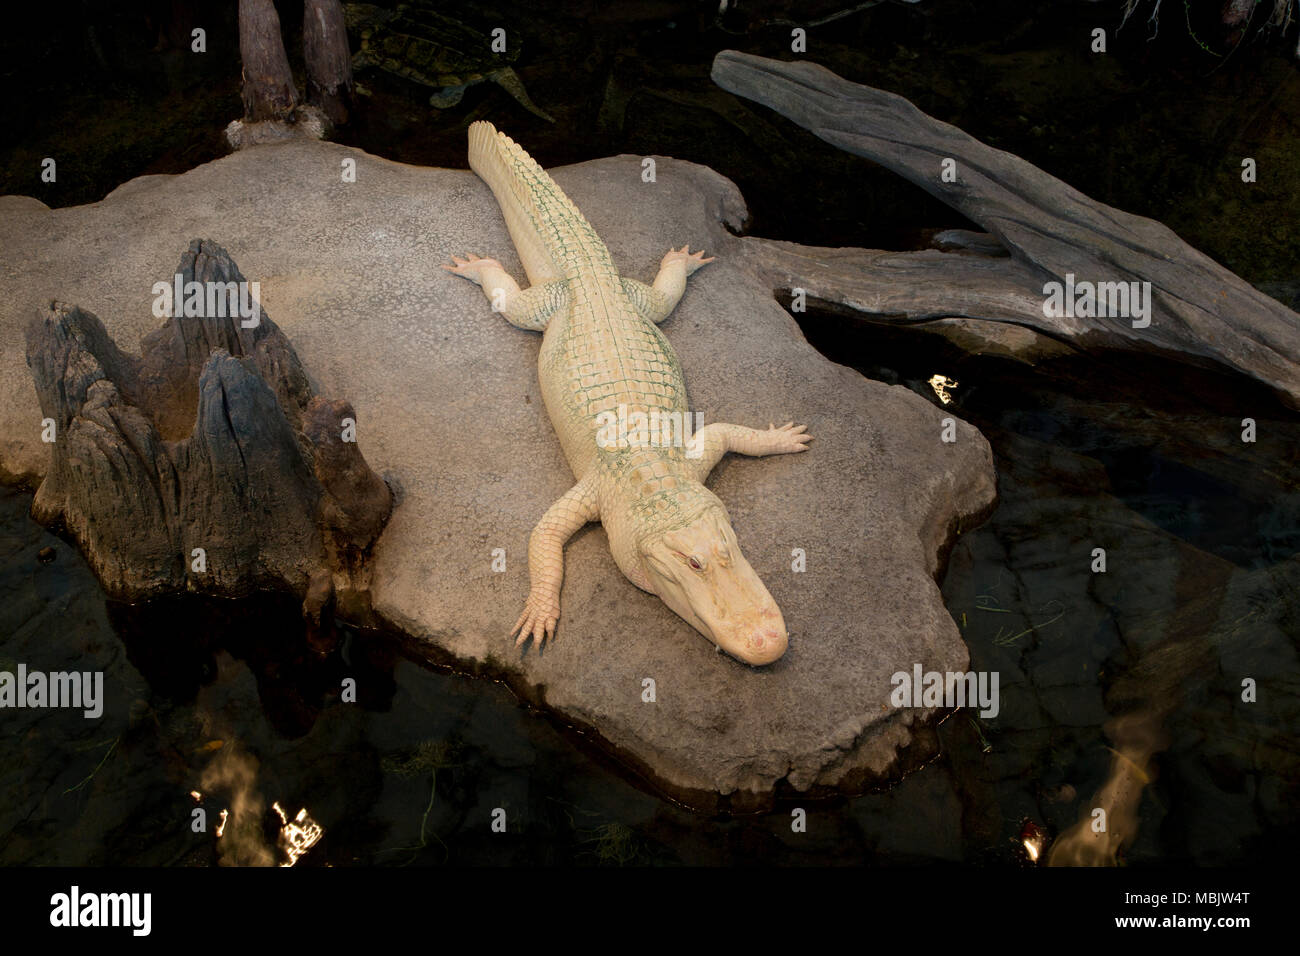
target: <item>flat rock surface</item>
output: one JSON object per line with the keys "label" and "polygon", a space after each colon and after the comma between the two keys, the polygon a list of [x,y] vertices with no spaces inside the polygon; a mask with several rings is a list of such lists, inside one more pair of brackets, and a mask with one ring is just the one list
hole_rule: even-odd
{"label": "flat rock surface", "polygon": [[[484,667],[574,725],[593,730],[622,757],[677,797],[706,806],[720,793],[749,806],[785,781],[796,789],[851,784],[888,771],[922,713],[890,708],[891,674],[920,662],[926,670],[965,670],[968,655],[933,578],[953,527],[990,508],[995,494],[992,454],[979,432],[958,421],[955,442],[942,442],[944,411],[903,388],[869,381],[813,351],[724,226],[744,220],[744,202],[733,184],[704,167],[660,157],[654,184],[641,182],[641,157],[624,156],[558,169],[554,176],[602,235],[623,275],[651,282],[664,251],[687,242],[719,258],[691,279],[685,299],[663,327],[683,363],[692,406],[704,419],[759,426],[795,419],[817,437],[808,453],[763,459],[726,457],[708,482],[729,508],[741,547],[782,608],[792,638],[785,658],[758,670],[722,655],[656,598],[637,589],[614,567],[602,528],[590,525],[569,544],[559,639],[540,653],[506,639],[528,590],[526,549],[530,528],[573,482],[540,398],[535,371],[541,336],[516,329],[491,312],[479,289],[437,267],[455,253],[494,255],[517,277],[523,275],[494,199],[472,172],[404,166],[328,142],[292,142],[249,149],[178,176],[148,176],[126,184],[98,204],[52,211],[25,197],[0,197],[0,472],[9,479],[37,480],[48,464],[35,392],[23,359],[22,328],[43,302],[56,298],[94,311],[127,350],[162,322],[151,314],[152,283],[172,276],[179,251],[198,236],[223,244],[248,279],[261,282],[263,304],[292,342],[318,392],[350,400],[357,412],[359,445],[371,466],[397,489],[397,506],[373,556],[373,606],[387,621],[467,665]],[[356,183],[341,181],[344,159],[356,161]],[[806,553],[806,572],[791,571],[793,550]],[[504,549],[506,571],[493,571],[493,549]],[[644,679],[654,680],[655,702],[643,701]]]}

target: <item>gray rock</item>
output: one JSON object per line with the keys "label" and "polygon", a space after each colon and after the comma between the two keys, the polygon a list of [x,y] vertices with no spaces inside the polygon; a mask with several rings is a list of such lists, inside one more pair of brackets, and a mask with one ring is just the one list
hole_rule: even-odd
{"label": "gray rock", "polygon": [[[698,806],[763,804],[780,782],[795,789],[855,787],[888,772],[927,712],[890,709],[891,675],[919,661],[927,670],[964,670],[968,655],[934,581],[956,526],[970,527],[996,497],[990,448],[974,428],[957,421],[955,443],[941,441],[943,410],[907,390],[869,381],[812,350],[725,227],[744,219],[744,202],[731,182],[703,167],[659,157],[655,184],[641,181],[641,157],[618,157],[556,170],[555,177],[603,237],[624,275],[650,281],[669,245],[707,249],[719,259],[692,279],[684,301],[663,328],[682,360],[693,406],[709,421],[806,423],[817,440],[803,455],[724,460],[709,482],[730,510],[741,546],[779,603],[792,635],[788,654],[774,666],[755,670],[722,655],[656,598],[638,590],[618,573],[598,525],[579,533],[568,548],[559,638],[540,655],[507,639],[528,591],[526,548],[532,525],[572,481],[535,384],[539,336],[513,328],[487,309],[480,291],[437,267],[454,253],[494,254],[518,277],[523,273],[489,189],[468,171],[416,168],[324,142],[295,141],[242,151],[175,177],[148,177],[91,206],[50,211],[11,197],[0,201],[0,337],[12,343],[30,311],[51,294],[84,303],[107,315],[119,342],[149,333],[149,285],[169,267],[180,236],[216,236],[262,284],[262,296],[325,394],[347,395],[361,413],[356,430],[367,459],[401,491],[368,567],[374,611],[426,646],[428,655],[502,678],[520,695],[588,731],[665,790]],[[0,464],[10,476],[40,476],[49,468],[31,383],[12,348],[0,354]],[[807,551],[807,573],[790,571],[795,547]],[[657,703],[642,702],[643,679],[655,679]],[[340,181],[345,158],[356,161],[357,182]],[[496,547],[506,551],[506,573],[491,570]]]}

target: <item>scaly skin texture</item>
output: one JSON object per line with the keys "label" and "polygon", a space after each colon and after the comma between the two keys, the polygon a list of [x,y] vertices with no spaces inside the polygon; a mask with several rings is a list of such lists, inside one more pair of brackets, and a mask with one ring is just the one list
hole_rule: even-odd
{"label": "scaly skin texture", "polygon": [[[532,286],[523,291],[496,260],[470,255],[443,267],[480,285],[495,310],[517,327],[544,332],[538,371],[544,403],[578,483],[550,507],[532,533],[529,544],[530,594],[512,633],[539,645],[554,634],[559,617],[564,543],[587,522],[602,521],[617,565],[634,584],[654,594],[723,650],[751,664],[770,664],[785,652],[788,637],[780,610],[741,552],[724,506],[702,483],[725,452],[764,455],[805,451],[811,437],[792,423],[763,431],[730,424],[709,424],[685,443],[676,423],[690,422],[682,367],[658,324],[668,317],[683,294],[687,277],[711,260],[687,249],[669,249],[653,286],[619,276],[604,244],[576,207],[523,149],[486,122],[475,122],[469,130],[470,165],[493,190]],[[643,436],[635,428],[638,411],[657,429]],[[621,434],[608,426],[622,414],[631,425]],[[674,423],[670,436],[661,426],[667,419]]]}

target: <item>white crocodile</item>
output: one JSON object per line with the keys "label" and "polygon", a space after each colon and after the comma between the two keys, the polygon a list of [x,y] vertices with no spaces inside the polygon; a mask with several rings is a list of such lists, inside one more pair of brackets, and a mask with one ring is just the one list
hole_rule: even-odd
{"label": "white crocodile", "polygon": [[729,424],[707,424],[688,441],[629,430],[626,436],[609,430],[610,417],[682,422],[689,413],[681,363],[657,325],[669,316],[684,292],[687,276],[711,261],[685,247],[666,253],[653,286],[619,277],[606,247],[577,208],[521,146],[484,121],[469,128],[469,163],[493,191],[532,286],[523,291],[495,259],[469,256],[443,267],[476,283],[513,326],[544,332],[537,366],[542,396],[577,483],[549,508],[531,534],[529,546],[530,594],[512,633],[518,646],[531,637],[538,646],[553,636],[559,618],[564,544],[584,524],[599,520],[605,527],[614,561],[631,582],[652,593],[724,651],[752,665],[768,664],[783,656],[788,642],[784,618],[772,597],[741,552],[724,505],[703,483],[725,452],[762,455],[805,451],[811,436],[794,424],[760,430]]}

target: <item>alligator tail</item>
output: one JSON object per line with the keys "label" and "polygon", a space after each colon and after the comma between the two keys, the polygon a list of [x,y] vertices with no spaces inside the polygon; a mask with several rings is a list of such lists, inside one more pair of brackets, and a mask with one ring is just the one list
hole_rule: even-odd
{"label": "alligator tail", "polygon": [[469,163],[471,168],[491,189],[501,209],[511,236],[532,285],[577,276],[584,259],[583,251],[609,256],[603,244],[590,224],[547,173],[515,142],[486,121],[477,121],[469,127]]}

